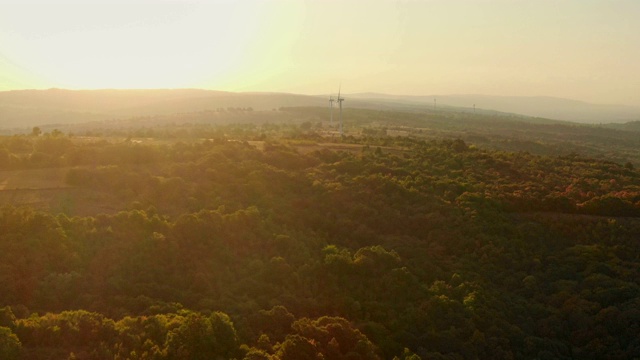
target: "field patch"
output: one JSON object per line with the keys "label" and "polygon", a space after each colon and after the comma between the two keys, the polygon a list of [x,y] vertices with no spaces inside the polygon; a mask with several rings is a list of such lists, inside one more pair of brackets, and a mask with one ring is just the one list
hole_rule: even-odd
{"label": "field patch", "polygon": [[68,169],[69,168],[47,168],[43,169],[37,169],[15,170],[0,171],[0,191],[22,190],[27,189],[35,190],[65,188],[70,187],[65,183],[65,179]]}
{"label": "field patch", "polygon": [[47,168],[39,169],[0,171],[0,205],[27,206],[36,209],[53,213],[64,213],[70,216],[90,216],[102,213],[116,213],[126,205],[109,194],[69,186],[64,182],[69,168]]}

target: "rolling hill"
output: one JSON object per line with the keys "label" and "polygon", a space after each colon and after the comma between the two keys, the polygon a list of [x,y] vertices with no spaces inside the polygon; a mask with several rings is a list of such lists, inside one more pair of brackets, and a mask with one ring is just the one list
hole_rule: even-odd
{"label": "rolling hill", "polygon": [[640,108],[622,105],[602,104],[596,104],[580,101],[561,98],[540,96],[534,97],[506,96],[474,95],[443,95],[421,96],[402,96],[371,93],[351,94],[351,98],[372,100],[376,99],[382,101],[399,103],[407,105],[433,107],[433,101],[436,97],[438,107],[442,109],[451,108],[465,108],[469,111],[473,110],[474,103],[479,111],[487,112],[494,111],[520,114],[528,116],[584,123],[621,123],[631,121],[636,121],[640,119]]}
{"label": "rolling hill", "polygon": [[[221,108],[251,108],[255,110],[269,110],[282,107],[313,106],[327,106],[327,95],[316,96],[296,94],[263,92],[243,93],[193,89],[123,90],[79,90],[50,89],[46,90],[25,90],[0,92],[0,128],[18,128],[52,124],[72,124],[96,121],[214,110]],[[518,97],[475,95],[448,95],[438,97],[438,111],[451,111],[472,112],[474,103],[479,114],[494,114],[507,113],[535,117],[587,123],[619,123],[640,120],[640,108],[612,105],[600,105],[572,100],[548,97]],[[347,94],[344,107],[381,110],[432,111],[434,96],[403,96],[371,93]]]}

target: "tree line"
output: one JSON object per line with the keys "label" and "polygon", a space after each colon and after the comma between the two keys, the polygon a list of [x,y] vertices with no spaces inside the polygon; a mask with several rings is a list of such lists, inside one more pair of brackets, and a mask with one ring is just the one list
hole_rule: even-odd
{"label": "tree line", "polygon": [[[62,136],[50,137],[65,150],[45,152],[55,160],[49,166],[68,166],[67,183],[128,205],[117,212],[91,215],[55,214],[24,207],[4,207],[0,212],[0,286],[0,350],[5,358],[168,359],[232,358],[243,359],[464,359],[485,358],[622,359],[640,356],[639,319],[638,219],[640,174],[633,167],[577,156],[545,156],[480,149],[459,139],[427,140],[407,138],[377,139],[345,138],[359,147],[335,151],[320,146],[305,152],[293,142],[266,140],[260,150],[248,142],[219,137],[201,141],[158,144],[82,142]],[[7,145],[11,157],[20,155]]]}

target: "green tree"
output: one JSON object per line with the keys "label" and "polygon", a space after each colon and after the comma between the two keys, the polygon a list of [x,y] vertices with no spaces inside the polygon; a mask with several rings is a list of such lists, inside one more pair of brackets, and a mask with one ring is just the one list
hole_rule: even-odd
{"label": "green tree", "polygon": [[320,355],[313,341],[297,334],[292,335],[288,335],[283,343],[279,347],[275,355],[281,360],[317,360],[322,359],[322,355]]}
{"label": "green tree", "polygon": [[356,328],[346,319],[339,317],[331,317],[325,316],[315,320],[311,320],[306,318],[300,319],[293,323],[292,327],[296,333],[309,340],[325,358],[338,359],[379,359],[375,346],[366,336]]}
{"label": "green tree", "polygon": [[213,312],[209,318],[214,336],[215,341],[216,353],[220,358],[230,359],[237,353],[239,345],[235,328],[231,320],[227,314],[220,312]]}
{"label": "green tree", "polygon": [[21,354],[21,350],[22,346],[18,338],[9,328],[0,326],[0,358],[4,360],[10,360],[19,359]]}
{"label": "green tree", "polygon": [[227,315],[219,312],[215,312],[209,317],[196,313],[191,313],[184,317],[180,326],[175,329],[168,334],[165,348],[168,359],[183,359],[198,360],[221,359],[231,359],[236,355],[239,350],[237,336],[235,330],[231,321]]}
{"label": "green tree", "polygon": [[4,327],[13,328],[15,325],[16,316],[14,314],[11,308],[12,307],[7,306],[6,307],[0,308],[0,327]]}

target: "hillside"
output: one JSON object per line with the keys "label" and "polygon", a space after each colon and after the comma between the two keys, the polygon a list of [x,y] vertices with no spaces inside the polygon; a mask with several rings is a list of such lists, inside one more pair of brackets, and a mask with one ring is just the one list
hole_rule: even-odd
{"label": "hillside", "polygon": [[[0,143],[1,195],[15,205],[0,208],[0,286],[0,352],[2,359],[113,359],[118,358],[175,359],[221,358],[230,359],[417,359],[536,358],[570,359],[633,358],[640,356],[638,337],[640,274],[638,238],[640,231],[640,174],[633,166],[576,155],[560,156],[482,149],[459,138],[392,136],[368,127],[370,134],[341,138],[319,135],[323,125],[301,120],[296,122],[226,125],[184,123],[143,129],[143,137],[134,136],[139,129],[120,129],[124,136],[69,137],[61,133],[3,136]],[[298,117],[312,118],[316,108],[296,109]],[[419,121],[419,114],[409,113],[403,121]],[[380,112],[362,110],[362,119]],[[33,175],[39,179],[15,182]]]}
{"label": "hillside", "polygon": [[[367,108],[365,103],[353,104],[355,100],[350,102],[352,106],[363,106],[363,108],[345,107],[343,112],[344,128],[347,135],[359,137],[364,135],[407,136],[427,139],[460,138],[481,148],[514,151],[524,151],[540,155],[561,155],[580,154],[598,159],[640,165],[640,140],[637,123],[596,125],[582,124],[504,113],[479,111],[475,113],[466,109],[450,108],[433,110],[417,107],[407,107],[400,110],[390,107],[371,106]],[[212,127],[243,123],[247,128],[257,132],[256,137],[261,137],[267,124],[293,125],[292,132],[300,132],[300,125],[323,136],[337,136],[338,111],[334,108],[334,122],[330,125],[329,110],[326,106],[313,107],[279,107],[276,112],[271,109],[262,111],[239,107],[219,108],[204,111],[175,113],[163,115],[127,117],[117,120],[82,122],[75,124],[60,124],[40,125],[41,130],[46,133],[58,130],[74,135],[113,134],[121,137],[131,133],[134,137],[155,136],[175,138],[166,128],[177,125],[188,129],[189,125]],[[0,131],[5,134],[27,134],[32,132],[31,126],[18,129],[7,129]],[[190,135],[198,138],[198,133]]]}
{"label": "hillside", "polygon": [[67,124],[145,116],[166,115],[178,113],[213,110],[232,107],[251,108],[258,110],[268,110],[285,106],[316,106],[325,105],[326,100],[304,95],[269,93],[237,93],[203,90],[92,90],[75,91],[58,89],[48,90],[29,90],[0,92],[0,128],[29,127],[50,124]]}
{"label": "hillside", "polygon": [[[328,107],[328,96],[314,96],[279,93],[240,93],[193,89],[139,90],[90,90],[76,91],[57,89],[43,90],[0,91],[0,129],[24,128],[52,124],[72,124],[137,117],[166,115],[232,108],[250,108],[254,110],[270,110],[285,107],[304,107],[309,106]],[[563,99],[544,97],[502,97],[478,95],[451,95],[447,96],[437,96],[438,102],[437,112],[461,112],[474,113],[472,105],[476,105],[475,113],[481,115],[534,117],[588,123],[628,122],[640,119],[640,109],[613,105],[598,105]],[[345,108],[355,108],[390,111],[433,112],[433,96],[400,96],[368,93],[364,94],[346,94]]]}
{"label": "hillside", "polygon": [[468,111],[473,111],[474,103],[478,112],[489,113],[493,111],[518,114],[535,117],[569,121],[583,123],[601,124],[606,123],[620,123],[640,120],[640,108],[631,106],[595,104],[574,100],[550,97],[499,96],[479,95],[444,95],[422,96],[399,96],[370,93],[349,95],[351,98],[364,99],[368,101],[375,99],[382,101],[401,103],[433,108],[435,98],[439,107],[444,108],[451,107],[464,108]]}

